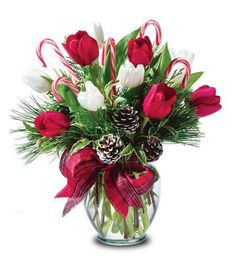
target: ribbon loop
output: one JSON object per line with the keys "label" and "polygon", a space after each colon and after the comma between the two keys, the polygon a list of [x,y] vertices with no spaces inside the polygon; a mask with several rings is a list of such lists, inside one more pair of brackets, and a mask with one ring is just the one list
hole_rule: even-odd
{"label": "ribbon loop", "polygon": [[[143,208],[143,204],[141,200],[140,195],[147,193],[152,187],[156,179],[154,171],[149,168],[142,165],[137,162],[129,164],[125,167],[121,167],[119,164],[109,165],[104,165],[99,159],[95,150],[89,147],[85,147],[73,155],[68,150],[63,153],[60,163],[60,169],[62,173],[67,179],[67,184],[55,197],[69,197],[63,211],[63,216],[70,212],[74,207],[82,201],[88,191],[95,183],[100,173],[104,172],[105,179],[104,179],[106,195],[111,204],[120,215],[125,219],[127,217],[129,206],[134,207]],[[137,178],[132,176],[132,170],[144,173]]]}

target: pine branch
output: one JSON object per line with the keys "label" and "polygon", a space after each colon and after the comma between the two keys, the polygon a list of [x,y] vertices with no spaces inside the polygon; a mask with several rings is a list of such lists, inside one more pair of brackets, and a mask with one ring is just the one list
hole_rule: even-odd
{"label": "pine branch", "polygon": [[52,100],[49,100],[45,95],[43,99],[38,99],[38,101],[35,97],[31,96],[30,98],[30,102],[28,102],[24,100],[20,100],[20,104],[18,106],[19,109],[17,110],[12,110],[12,113],[14,114],[11,115],[12,119],[17,120],[22,122],[33,123],[36,117],[41,113],[45,111],[52,102]]}

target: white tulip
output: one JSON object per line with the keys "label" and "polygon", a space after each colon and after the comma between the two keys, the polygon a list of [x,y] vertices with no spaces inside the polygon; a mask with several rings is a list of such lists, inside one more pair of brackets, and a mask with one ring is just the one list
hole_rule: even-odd
{"label": "white tulip", "polygon": [[93,23],[93,31],[94,37],[96,40],[98,44],[99,48],[101,48],[103,44],[104,40],[104,34],[101,24],[97,22],[98,23]]}
{"label": "white tulip", "polygon": [[[172,60],[176,58],[182,58],[186,59],[189,63],[192,63],[194,59],[194,54],[183,49],[181,49],[176,52],[172,49],[170,51],[171,58]],[[176,64],[172,69],[167,79],[167,81],[169,80],[174,73],[174,71],[183,69],[184,67],[183,65],[179,63],[180,64]],[[172,82],[179,84],[182,80],[184,76],[184,70],[182,70],[182,73],[172,79]]]}
{"label": "white tulip", "polygon": [[88,82],[85,82],[86,91],[82,91],[78,94],[77,98],[81,106],[90,111],[96,111],[104,105],[104,97],[99,90],[91,81],[86,81]]}
{"label": "white tulip", "polygon": [[176,52],[172,49],[170,51],[172,60],[177,57],[180,57],[185,59],[190,63],[192,63],[194,59],[194,55],[195,57],[194,53],[189,52],[183,49],[181,49]]}
{"label": "white tulip", "polygon": [[141,85],[143,83],[144,79],[144,72],[145,74],[144,66],[142,65],[137,65],[136,67],[131,63],[127,61],[126,64],[125,64],[120,67],[119,76],[119,78],[118,76],[120,82],[123,87],[132,88],[134,88]]}
{"label": "white tulip", "polygon": [[51,84],[46,80],[42,77],[49,77],[46,73],[40,70],[39,68],[35,67],[29,67],[25,72],[22,77],[23,81],[30,87],[37,92],[42,93],[43,93],[47,92],[51,90]]}

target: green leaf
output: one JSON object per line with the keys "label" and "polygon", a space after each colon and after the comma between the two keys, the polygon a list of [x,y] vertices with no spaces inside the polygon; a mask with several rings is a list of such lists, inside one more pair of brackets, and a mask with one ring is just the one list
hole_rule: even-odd
{"label": "green leaf", "polygon": [[38,139],[36,143],[37,147],[41,150],[39,151],[45,152],[49,152],[52,148],[51,139],[43,137],[39,139]]}
{"label": "green leaf", "polygon": [[79,140],[72,146],[71,150],[72,154],[76,153],[77,151],[87,146],[90,142],[90,140],[86,138],[84,138]]}
{"label": "green leaf", "polygon": [[160,59],[159,69],[159,73],[162,79],[163,75],[164,76],[166,69],[170,63],[171,62],[171,58],[170,53],[168,48],[168,44],[166,43],[160,51],[161,52]]}
{"label": "green leaf", "polygon": [[115,105],[120,104],[118,103],[125,104],[126,103],[126,99],[124,97],[120,97],[120,96],[116,98],[114,102]]}
{"label": "green leaf", "polygon": [[104,91],[106,100],[107,99],[111,98],[110,97],[110,95],[112,88],[116,85],[114,83],[110,82],[105,86]]}
{"label": "green leaf", "polygon": [[127,58],[127,53],[128,43],[130,39],[135,38],[136,38],[139,32],[140,32],[140,28],[139,28],[135,30],[121,39],[118,43],[116,49],[116,64],[117,74],[118,74],[120,67],[124,63]]}
{"label": "green leaf", "polygon": [[187,87],[189,88],[202,76],[204,72],[195,72],[197,73],[192,73],[190,76],[190,78],[188,82]]}
{"label": "green leaf", "polygon": [[89,72],[89,76],[90,80],[94,83],[95,86],[99,88],[103,88],[102,78],[103,76],[103,72],[102,68],[99,63],[98,60],[95,60],[91,65],[87,66],[87,68]]}
{"label": "green leaf", "polygon": [[159,51],[154,53],[154,54],[153,58],[150,64],[150,68],[155,68],[156,70],[159,66],[160,61],[161,51],[164,49],[162,49]]}
{"label": "green leaf", "polygon": [[103,133],[108,130],[107,129],[108,122],[107,119],[107,109],[99,109],[95,112],[89,111],[80,106],[75,114],[75,125],[83,129],[81,130],[86,131],[90,133],[91,134],[97,134],[99,131],[99,134]]}
{"label": "green leaf", "polygon": [[61,84],[58,87],[59,94],[63,97],[65,103],[69,108],[71,112],[76,112],[80,106],[76,96],[70,88],[66,86]]}
{"label": "green leaf", "polygon": [[50,77],[46,76],[41,76],[41,78],[45,79],[47,81],[51,84],[53,83],[53,81]]}
{"label": "green leaf", "polygon": [[145,152],[139,148],[134,148],[134,151],[136,155],[140,162],[144,165],[147,163],[147,160]]}
{"label": "green leaf", "polygon": [[141,84],[141,86],[127,90],[122,96],[122,97],[126,99],[129,104],[133,102],[136,99],[138,99],[141,93],[142,91],[143,93],[143,87]]}
{"label": "green leaf", "polygon": [[122,157],[127,156],[132,154],[134,149],[133,148],[131,144],[128,144],[121,152],[120,156]]}
{"label": "green leaf", "polygon": [[98,109],[95,113],[94,116],[96,123],[97,126],[104,128],[106,127],[108,121],[107,118],[107,109],[100,109],[102,108]]}
{"label": "green leaf", "polygon": [[[117,43],[116,48],[116,74],[118,75],[120,67],[124,63],[127,58],[127,53],[128,43],[130,39],[135,38],[136,38],[140,30],[140,27],[124,37]],[[107,56],[106,63],[104,71],[104,83],[106,84],[111,80],[110,75],[110,52],[108,52]]]}
{"label": "green leaf", "polygon": [[27,123],[25,122],[23,122],[23,124],[26,130],[32,133],[38,133],[38,131],[33,127]]}
{"label": "green leaf", "polygon": [[93,147],[94,149],[98,148],[99,144],[99,140],[93,140]]}
{"label": "green leaf", "polygon": [[91,112],[88,111],[80,106],[77,111],[75,115],[75,124],[79,124],[78,125],[83,127],[86,131],[87,130],[91,132],[95,132],[94,119],[92,115]]}

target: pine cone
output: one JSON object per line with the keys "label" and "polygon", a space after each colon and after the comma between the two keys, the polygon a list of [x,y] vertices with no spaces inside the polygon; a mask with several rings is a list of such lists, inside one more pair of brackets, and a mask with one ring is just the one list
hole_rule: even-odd
{"label": "pine cone", "polygon": [[161,155],[162,155],[163,151],[162,145],[160,140],[156,137],[153,136],[145,139],[144,139],[140,142],[140,146],[143,151],[145,152],[147,159],[148,162],[150,162],[158,160]]}
{"label": "pine cone", "polygon": [[119,158],[120,156],[121,151],[123,147],[123,144],[120,138],[119,137],[112,134],[111,134],[103,136],[101,139],[100,139],[98,148],[97,149],[97,153],[99,157],[104,163],[111,164],[115,163]]}
{"label": "pine cone", "polygon": [[125,106],[112,113],[112,120],[113,124],[116,128],[124,131],[128,133],[135,133],[135,132],[139,126],[139,118],[138,111],[136,110],[134,110],[134,108],[130,106]]}

